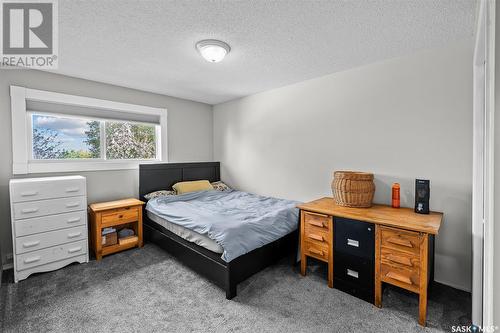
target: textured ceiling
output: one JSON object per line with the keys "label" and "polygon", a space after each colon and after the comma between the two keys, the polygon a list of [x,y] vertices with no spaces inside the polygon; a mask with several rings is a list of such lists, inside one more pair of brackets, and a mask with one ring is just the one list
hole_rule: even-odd
{"label": "textured ceiling", "polygon": [[[469,40],[472,44],[476,2],[472,0],[410,0],[284,1],[136,1],[111,0],[91,1],[59,0],[59,73],[213,104],[377,61],[410,53],[417,50],[436,47],[456,41]],[[195,42],[208,38],[220,39],[230,44],[232,51],[221,63],[207,63],[195,50]]]}

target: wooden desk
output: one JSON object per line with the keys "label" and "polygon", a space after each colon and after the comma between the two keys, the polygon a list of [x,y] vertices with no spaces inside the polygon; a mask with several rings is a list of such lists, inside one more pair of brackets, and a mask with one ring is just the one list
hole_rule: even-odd
{"label": "wooden desk", "polygon": [[[101,260],[103,256],[138,246],[143,247],[142,207],[145,203],[134,198],[126,199],[108,202],[96,203],[89,205],[91,237],[91,245],[97,260]],[[134,230],[137,237],[137,241],[120,245],[120,244],[102,247],[102,229],[115,226],[124,226],[129,224]]]}
{"label": "wooden desk", "polygon": [[[305,276],[307,261],[307,257],[313,257],[328,263],[328,287],[334,287],[334,274],[339,275],[339,284],[346,285],[356,294],[362,295],[364,299],[371,299],[372,291],[374,295],[373,303],[378,307],[382,307],[382,283],[388,283],[419,294],[419,323],[425,327],[427,307],[427,292],[429,281],[433,279],[434,236],[438,233],[443,217],[443,213],[433,212],[427,215],[417,214],[410,208],[394,208],[382,205],[375,205],[370,208],[349,208],[336,205],[333,198],[326,197],[311,202],[298,205],[301,210],[300,232],[301,236],[301,274]],[[334,262],[337,254],[343,260],[338,263]],[[347,268],[350,262],[358,267],[355,269]],[[340,267],[348,272],[337,272],[335,267]],[[360,282],[357,286],[357,278]]]}

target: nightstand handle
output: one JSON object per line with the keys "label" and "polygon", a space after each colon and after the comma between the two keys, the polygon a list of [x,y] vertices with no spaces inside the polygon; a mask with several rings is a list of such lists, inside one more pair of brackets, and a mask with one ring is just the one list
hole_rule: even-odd
{"label": "nightstand handle", "polygon": [[315,240],[323,242],[321,241],[324,241],[324,238],[322,236],[313,234],[309,234],[308,237]]}

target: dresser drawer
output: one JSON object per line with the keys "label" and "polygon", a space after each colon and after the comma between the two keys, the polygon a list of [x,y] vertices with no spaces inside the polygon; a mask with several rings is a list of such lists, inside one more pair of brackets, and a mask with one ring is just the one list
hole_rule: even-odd
{"label": "dresser drawer", "polygon": [[382,263],[392,266],[398,267],[404,269],[409,269],[418,270],[420,266],[420,260],[419,256],[418,256],[390,248],[381,247],[380,259]]}
{"label": "dresser drawer", "polygon": [[25,253],[61,244],[87,239],[87,227],[83,225],[77,227],[36,234],[17,238],[15,240],[16,254]]}
{"label": "dresser drawer", "polygon": [[327,233],[330,229],[330,225],[331,217],[327,215],[320,214],[309,212],[304,212],[304,224],[305,228],[318,228],[326,231]]}
{"label": "dresser drawer", "polygon": [[334,258],[334,267],[335,277],[355,285],[373,290],[374,286],[374,261],[368,259],[350,255],[343,254],[335,251]]}
{"label": "dresser drawer", "polygon": [[391,264],[381,263],[380,266],[380,273],[381,281],[389,283],[417,293],[419,292],[420,277],[418,268],[414,269],[408,269],[399,267],[401,266]]}
{"label": "dresser drawer", "polygon": [[384,247],[393,249],[412,254],[419,256],[420,254],[420,238],[418,232],[413,232],[399,229],[395,229],[386,227],[380,227],[381,235],[381,246]]}
{"label": "dresser drawer", "polygon": [[19,237],[42,232],[46,232],[55,230],[83,225],[86,225],[87,216],[85,211],[76,211],[78,212],[73,212],[48,216],[18,220],[14,221],[15,236]]}
{"label": "dresser drawer", "polygon": [[77,196],[81,196],[86,194],[86,182],[84,177],[76,177],[71,179],[66,178],[62,179],[53,178],[49,179],[46,178],[34,179],[25,182],[22,180],[14,180],[11,184],[11,202],[21,202],[37,200]]}
{"label": "dresser drawer", "polygon": [[304,255],[310,256],[324,261],[328,261],[329,256],[329,252],[330,250],[327,244],[318,244],[316,241],[315,243],[308,241],[304,240],[304,248],[301,250],[304,251]]}
{"label": "dresser drawer", "polygon": [[16,269],[19,271],[33,267],[38,266],[57,261],[76,256],[82,255],[87,253],[87,242],[86,240],[80,241],[52,247],[32,252],[16,255]]}
{"label": "dresser drawer", "polygon": [[315,243],[320,243],[325,245],[329,245],[330,244],[329,240],[330,238],[329,233],[330,232],[322,228],[312,227],[306,224],[304,232],[304,237],[306,241],[309,241]]}
{"label": "dresser drawer", "polygon": [[139,214],[139,207],[130,207],[132,208],[117,209],[113,210],[102,215],[101,222],[102,226],[111,225],[118,222],[119,223],[133,222],[138,220]]}
{"label": "dresser drawer", "polygon": [[26,202],[17,203],[13,204],[14,216],[15,219],[23,219],[41,216],[64,213],[73,211],[86,210],[86,197],[80,197],[75,197],[56,199]]}
{"label": "dresser drawer", "polygon": [[335,230],[334,234],[335,240],[335,251],[373,260],[374,256],[374,249],[375,243],[374,239],[375,232],[375,228],[373,224],[339,217],[335,217],[334,222]]}

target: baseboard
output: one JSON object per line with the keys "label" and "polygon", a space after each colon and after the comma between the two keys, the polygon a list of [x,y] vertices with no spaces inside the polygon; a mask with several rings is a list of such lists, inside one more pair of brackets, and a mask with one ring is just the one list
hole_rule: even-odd
{"label": "baseboard", "polygon": [[457,285],[456,285],[452,283],[441,281],[437,279],[434,279],[435,282],[451,287],[455,289],[457,289],[466,292],[471,293],[471,289],[469,288],[464,288],[463,286]]}

